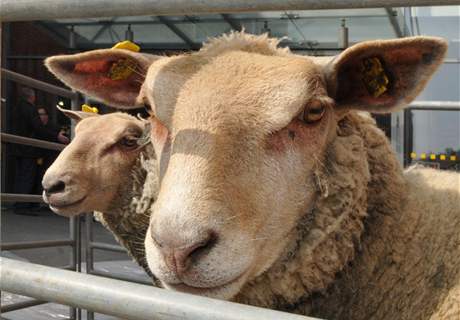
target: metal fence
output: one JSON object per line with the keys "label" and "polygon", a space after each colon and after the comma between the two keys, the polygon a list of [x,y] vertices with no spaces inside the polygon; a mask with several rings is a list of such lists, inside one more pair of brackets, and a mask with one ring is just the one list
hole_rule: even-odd
{"label": "metal fence", "polygon": [[[201,297],[172,292],[156,288],[99,277],[81,274],[80,237],[80,221],[73,217],[70,221],[70,235],[68,239],[17,243],[2,243],[1,250],[7,250],[56,246],[71,246],[72,250],[70,265],[65,267],[74,272],[1,258],[1,290],[33,297],[38,299],[0,307],[2,312],[10,311],[51,301],[72,306],[71,311],[71,319],[81,319],[80,308],[131,319],[238,319],[312,319],[306,317]],[[218,0],[212,1],[192,0],[164,1],[138,0],[134,7],[132,0],[55,0],[29,1],[3,0],[1,5],[0,22],[67,18],[148,15],[182,15],[187,14],[298,10],[355,8],[460,5],[460,0],[350,0],[342,1],[296,0],[288,1],[268,0]],[[2,69],[2,77],[42,90],[70,98],[74,109],[78,104],[78,95],[74,92],[54,86]],[[117,251],[124,251],[123,247],[94,242],[92,236],[92,216],[87,216],[86,223],[87,229],[86,234],[87,272],[106,276],[94,268],[93,257],[93,249],[99,249]],[[27,144],[55,150],[55,144],[1,133],[2,142]],[[1,193],[2,201],[26,201],[40,202],[42,197],[29,195],[7,194]]]}
{"label": "metal fence", "polygon": [[[81,255],[80,223],[79,218],[70,218],[69,225],[69,237],[66,239],[57,239],[41,241],[15,242],[4,242],[0,244],[0,250],[18,250],[39,248],[67,246],[71,247],[71,256],[69,265],[63,267],[63,269],[68,269],[79,272],[81,271]],[[40,90],[70,98],[74,107],[78,104],[79,98],[75,92],[51,85],[2,68],[1,70],[2,78],[8,79]],[[1,133],[1,143],[11,143],[32,146],[50,150],[62,150],[65,146],[61,144],[9,134]],[[40,195],[1,193],[1,202],[33,202],[40,203],[44,201]],[[5,305],[0,307],[0,312],[4,313],[42,304],[47,303],[46,301],[38,300],[29,300],[27,301]],[[81,311],[71,306],[70,311],[70,319],[81,319]],[[2,270],[5,268],[2,260]]]}
{"label": "metal fence", "polygon": [[[5,242],[0,245],[0,250],[18,250],[40,248],[64,246],[70,246],[72,250],[71,260],[69,265],[61,268],[81,272],[82,261],[81,256],[82,249],[81,246],[81,232],[80,228],[81,222],[79,218],[71,218],[69,222],[70,228],[69,239],[58,239],[38,241],[18,242]],[[87,214],[86,219],[86,244],[84,248],[86,260],[86,273],[101,276],[138,283],[151,285],[151,282],[143,281],[120,274],[108,273],[97,270],[94,266],[94,249],[112,251],[126,253],[126,249],[121,246],[98,242],[93,241],[93,219],[92,214]],[[58,87],[49,84],[5,69],[1,69],[2,78],[35,88],[44,91],[71,99],[73,109],[77,109],[80,99],[77,93]],[[26,145],[37,147],[50,150],[62,150],[65,146],[61,144],[42,140],[18,136],[13,134],[1,133],[1,143],[8,143]],[[6,202],[30,202],[43,203],[42,196],[38,195],[23,194],[1,193],[1,201]],[[27,301],[4,305],[0,306],[1,313],[5,313],[46,303],[48,301],[34,300]],[[71,308],[70,315],[70,319],[81,320],[81,310],[75,308]],[[94,318],[93,312],[87,310],[87,319],[90,320]]]}
{"label": "metal fence", "polygon": [[15,21],[38,20],[72,18],[80,18],[124,16],[171,15],[185,15],[219,13],[255,12],[262,11],[307,10],[332,9],[371,8],[425,6],[460,5],[460,0],[334,0],[291,0],[287,1],[273,0],[158,0],[136,0],[134,6],[132,0],[50,0],[32,1],[2,0],[2,9],[0,13],[0,21]]}
{"label": "metal fence", "polygon": [[156,319],[160,320],[183,319],[196,319],[247,320],[262,319],[305,320],[313,318],[218,300],[192,295],[121,281],[77,273],[24,262],[20,262],[2,257],[1,266],[1,289],[23,295],[31,295],[40,299],[92,310],[106,314],[133,320],[139,320]]}

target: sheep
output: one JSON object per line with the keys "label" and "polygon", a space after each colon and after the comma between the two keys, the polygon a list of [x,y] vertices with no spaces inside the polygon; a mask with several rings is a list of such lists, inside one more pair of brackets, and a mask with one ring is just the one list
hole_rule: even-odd
{"label": "sheep", "polygon": [[[236,32],[213,40],[196,53],[171,57],[151,57],[121,50],[100,50],[76,55],[51,57],[46,62],[47,67],[67,85],[117,107],[149,105],[154,116],[167,130],[167,138],[153,147],[158,160],[155,166],[160,189],[149,211],[150,220],[145,239],[145,255],[149,268],[165,288],[184,292],[331,319],[440,319],[460,315],[458,300],[460,287],[460,202],[459,175],[418,168],[403,172],[384,134],[364,112],[391,112],[402,109],[415,98],[441,63],[447,47],[442,39],[430,37],[369,41],[352,46],[334,58],[300,57],[277,47],[279,40]],[[111,79],[111,69],[128,61],[133,70],[124,79]]]}
{"label": "sheep", "polygon": [[63,151],[45,173],[43,180],[43,199],[55,213],[69,217],[95,211],[94,215],[115,237],[118,242],[125,247],[130,255],[156,283],[155,278],[150,271],[145,260],[143,244],[149,221],[148,209],[153,202],[159,182],[148,168],[153,166],[156,161],[150,139],[150,129],[158,130],[158,124],[153,121],[142,120],[120,112],[104,115],[63,109],[58,107],[60,111],[77,122],[74,139]]}

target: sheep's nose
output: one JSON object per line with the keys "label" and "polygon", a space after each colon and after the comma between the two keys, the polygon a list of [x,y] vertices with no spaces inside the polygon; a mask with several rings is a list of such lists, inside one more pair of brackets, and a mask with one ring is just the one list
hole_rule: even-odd
{"label": "sheep's nose", "polygon": [[48,182],[44,180],[42,181],[42,185],[46,195],[48,196],[52,194],[63,192],[65,190],[66,184],[65,185],[64,181],[60,180],[49,182]]}
{"label": "sheep's nose", "polygon": [[[203,257],[213,248],[217,241],[217,236],[215,232],[211,231],[203,232],[197,239],[183,241],[182,246],[178,240],[171,237],[161,239],[152,232],[152,239],[157,248],[160,250],[165,260],[166,264],[170,270],[175,272],[180,275],[184,273],[201,258]],[[167,238],[171,239],[169,242]]]}

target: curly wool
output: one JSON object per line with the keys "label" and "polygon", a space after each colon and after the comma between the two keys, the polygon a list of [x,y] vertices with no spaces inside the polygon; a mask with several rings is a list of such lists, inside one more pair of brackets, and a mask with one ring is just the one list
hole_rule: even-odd
{"label": "curly wool", "polygon": [[131,173],[132,180],[132,184],[126,192],[120,192],[121,202],[123,205],[108,212],[93,212],[96,219],[113,234],[116,240],[126,249],[128,253],[144,270],[152,279],[154,284],[159,286],[160,282],[154,277],[149,268],[145,257],[144,240],[149,225],[150,215],[150,209],[154,202],[159,188],[158,176],[156,172],[156,161],[152,145],[147,145],[136,162]]}
{"label": "curly wool", "polygon": [[[336,139],[329,145],[324,163],[317,162],[317,168],[309,183],[314,184],[318,189],[314,210],[306,213],[292,232],[292,238],[285,252],[268,270],[246,285],[234,300],[243,303],[329,319],[454,319],[460,315],[460,211],[460,180],[459,175],[422,168],[414,168],[403,173],[387,139],[368,115],[351,112],[338,123]],[[118,240],[151,277],[157,286],[159,281],[149,272],[145,259],[143,242],[149,221],[149,211],[159,186],[154,164],[140,159],[140,166],[136,166],[132,202],[127,196],[127,206],[119,209],[117,214],[101,214],[101,219]]]}

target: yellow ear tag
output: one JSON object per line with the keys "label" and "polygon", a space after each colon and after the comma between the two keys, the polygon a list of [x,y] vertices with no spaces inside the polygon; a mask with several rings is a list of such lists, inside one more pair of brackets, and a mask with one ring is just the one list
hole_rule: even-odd
{"label": "yellow ear tag", "polygon": [[83,112],[96,113],[98,113],[98,109],[95,107],[91,107],[91,106],[87,104],[83,104],[81,107]]}
{"label": "yellow ear tag", "polygon": [[376,57],[367,58],[362,61],[361,70],[362,75],[362,79],[369,93],[373,95],[374,97],[378,97],[388,90],[389,80],[381,63],[380,59]]}
{"label": "yellow ear tag", "polygon": [[120,42],[119,42],[112,47],[112,49],[123,49],[135,52],[139,52],[140,50],[140,46],[128,40]]}
{"label": "yellow ear tag", "polygon": [[127,79],[133,72],[136,69],[137,65],[133,60],[129,59],[123,59],[123,58],[117,61],[118,62],[113,63],[109,71],[108,76],[113,80],[120,80]]}
{"label": "yellow ear tag", "polygon": [[[122,58],[114,63],[112,65],[107,75],[113,80],[120,80],[127,79],[133,72],[136,69],[137,65],[132,59],[126,58]],[[127,41],[120,42],[114,45],[111,49],[120,49],[127,50],[135,52],[140,52],[140,47],[134,43],[130,41],[126,40]]]}

